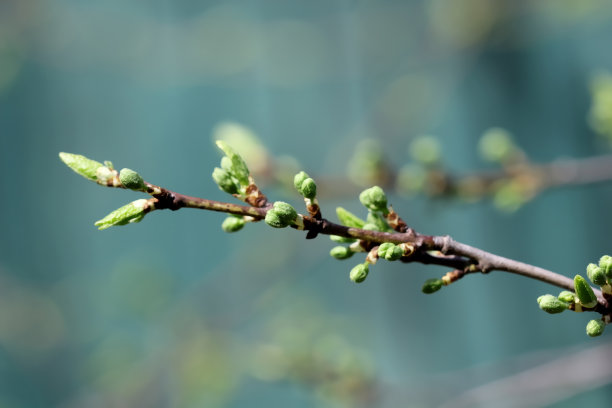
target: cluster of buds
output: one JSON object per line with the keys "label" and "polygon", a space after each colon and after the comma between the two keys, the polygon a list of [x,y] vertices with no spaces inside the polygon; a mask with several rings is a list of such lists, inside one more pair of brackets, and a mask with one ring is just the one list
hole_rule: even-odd
{"label": "cluster of buds", "polygon": [[317,191],[317,187],[315,181],[309,177],[307,173],[303,171],[301,171],[294,176],[294,185],[297,191],[305,198],[310,200],[315,199]]}
{"label": "cluster of buds", "polygon": [[[254,182],[247,165],[243,158],[226,143],[222,140],[217,140],[216,145],[224,154],[220,162],[220,167],[216,167],[213,171],[212,178],[221,190],[238,198],[247,203],[257,207],[262,207],[266,205],[267,200]],[[251,217],[233,215],[227,217],[222,224],[222,229],[226,232],[235,232],[241,230],[247,222],[254,221]]]}
{"label": "cluster of buds", "polygon": [[[571,310],[578,312],[593,310],[596,308],[598,301],[594,291],[590,285],[584,277],[577,274],[574,278],[574,292],[566,291],[562,291],[557,297],[549,294],[541,296],[537,299],[540,308],[546,312],[552,314],[560,313],[566,310]],[[599,260],[599,264],[592,263],[587,266],[586,271],[587,276],[593,284],[600,287],[602,292],[606,295],[612,294],[612,287],[610,284],[612,281],[612,257],[605,255]],[[610,322],[605,319],[592,320],[587,324],[586,329],[587,334],[592,337],[599,336],[604,332],[605,325]]]}
{"label": "cluster of buds", "polygon": [[[157,193],[158,191],[151,185],[151,191],[139,173],[130,169],[125,168],[118,172],[109,160],[101,163],[81,155],[62,152],[59,155],[61,160],[74,171],[89,180],[105,186],[130,189],[135,191]],[[140,222],[147,213],[155,209],[155,199],[140,199],[127,204],[112,212],[102,219],[94,223],[101,231],[112,226],[120,226]]]}
{"label": "cluster of buds", "polygon": [[316,197],[317,191],[317,186],[314,180],[308,176],[308,174],[303,171],[301,171],[294,176],[294,186],[299,193],[304,199],[305,204],[306,208],[310,215],[316,218],[320,218],[320,208]]}
{"label": "cluster of buds", "polygon": [[[361,192],[359,199],[361,203],[369,212],[365,221],[342,207],[336,209],[337,216],[341,224],[350,228],[358,228],[371,231],[388,232],[393,231],[388,219],[396,220],[397,216],[388,205],[388,201],[383,189],[378,186],[374,186]],[[411,255],[414,251],[414,246],[408,243],[396,244],[388,242],[384,242],[369,250],[365,262],[357,265],[351,270],[349,277],[354,282],[359,283],[365,280],[369,272],[369,266],[375,264],[379,258],[389,261],[395,261]],[[350,238],[331,236],[332,241],[340,243],[348,243],[348,246],[337,246],[331,249],[330,255],[337,259],[346,259],[351,257],[354,253],[366,251],[366,244]]]}
{"label": "cluster of buds", "polygon": [[229,194],[237,195],[242,199],[246,197],[246,190],[250,183],[249,176],[250,176],[248,168],[241,156],[232,149],[229,145],[220,140],[215,143],[226,154],[221,158],[220,167],[216,167],[212,173],[212,177],[221,190]]}

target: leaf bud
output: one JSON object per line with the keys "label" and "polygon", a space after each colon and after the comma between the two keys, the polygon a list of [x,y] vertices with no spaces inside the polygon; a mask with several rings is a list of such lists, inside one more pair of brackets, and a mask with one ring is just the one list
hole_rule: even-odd
{"label": "leaf bud", "polygon": [[558,298],[560,300],[567,303],[574,303],[575,301],[575,295],[573,292],[567,291],[563,291],[559,293]]}
{"label": "leaf bud", "polygon": [[309,178],[309,176],[306,172],[302,171],[301,171],[294,176],[294,185],[296,189],[296,190],[300,191],[302,184],[305,180]]}
{"label": "leaf bud", "polygon": [[601,320],[593,320],[589,321],[586,327],[586,332],[588,336],[592,337],[596,337],[601,335],[604,331],[605,327],[605,323]]}
{"label": "leaf bud", "polygon": [[396,244],[386,242],[380,245],[378,249],[378,254],[379,258],[382,258],[389,261],[394,261],[400,259],[403,255],[403,251],[401,247],[394,245]]}
{"label": "leaf bud", "polygon": [[597,299],[595,295],[593,290],[586,280],[580,275],[576,275],[574,279],[575,292],[580,302],[584,307],[589,308],[594,307],[597,303]]}
{"label": "leaf bud", "polygon": [[443,285],[443,280],[439,279],[432,278],[425,281],[422,287],[422,292],[426,294],[431,294],[441,289]]}
{"label": "leaf bud", "polygon": [[232,177],[230,173],[223,169],[218,167],[216,167],[212,173],[212,177],[221,190],[229,194],[238,194],[238,186]]}
{"label": "leaf bud", "polygon": [[339,220],[341,224],[348,227],[357,228],[362,228],[366,222],[356,216],[342,207],[337,207],[336,212]]}
{"label": "leaf bud", "polygon": [[595,285],[602,286],[607,284],[606,276],[603,268],[600,267],[593,263],[591,263],[586,267],[586,272],[588,277]]}
{"label": "leaf bud", "polygon": [[240,155],[233,150],[228,144],[221,140],[217,140],[216,143],[217,145],[225,154],[231,161],[231,174],[237,179],[241,185],[248,186],[249,184],[249,170],[246,164]]}
{"label": "leaf bud", "polygon": [[280,215],[279,216],[285,220],[290,223],[294,221],[297,217],[297,213],[295,209],[289,204],[285,202],[280,201],[276,201],[273,205],[273,210]]}
{"label": "leaf bud", "polygon": [[129,223],[138,222],[143,218],[149,208],[149,204],[147,199],[138,199],[112,212],[102,219],[95,223],[99,230],[103,230],[116,225],[125,225]]}
{"label": "leaf bud", "polygon": [[314,199],[316,195],[317,191],[317,187],[315,182],[312,178],[308,178],[303,181],[299,190],[300,194],[304,197],[310,199]]}
{"label": "leaf bud", "polygon": [[127,168],[123,168],[120,172],[119,177],[122,185],[126,188],[133,190],[142,191],[146,191],[146,186],[142,177],[137,172]]}
{"label": "leaf bud", "polygon": [[568,308],[568,304],[562,301],[556,297],[550,294],[546,294],[541,296],[537,298],[538,306],[544,311],[551,314],[556,314],[562,312]]}
{"label": "leaf bud", "polygon": [[387,198],[382,188],[378,186],[374,186],[361,192],[359,196],[360,202],[367,208],[373,211],[377,211],[387,213]]}
{"label": "leaf bud", "polygon": [[104,166],[103,164],[93,160],[81,155],[61,152],[59,154],[60,159],[69,167],[74,171],[84,177],[92,181],[97,181],[96,173],[99,168]]}
{"label": "leaf bud", "polygon": [[236,232],[240,230],[244,227],[245,223],[244,219],[242,217],[230,216],[229,216],[222,222],[222,226],[223,231],[228,232],[226,233]]}
{"label": "leaf bud", "polygon": [[350,278],[353,282],[358,283],[359,283],[363,282],[366,278],[369,272],[369,265],[366,261],[366,263],[359,264],[352,268],[350,272]]}
{"label": "leaf bud", "polygon": [[289,226],[297,217],[297,212],[289,203],[278,201],[273,204],[273,208],[266,213],[265,222],[269,225],[275,228],[283,228]]}
{"label": "leaf bud", "polygon": [[330,255],[335,258],[341,260],[350,258],[354,253],[350,248],[342,246],[336,246],[330,250]]}
{"label": "leaf bud", "polygon": [[288,226],[287,224],[283,222],[279,216],[275,211],[271,209],[266,213],[265,220],[266,224],[267,224],[272,227],[277,228],[284,228]]}
{"label": "leaf bud", "polygon": [[612,257],[608,255],[605,255],[600,258],[599,262],[599,266],[604,272],[608,279],[612,280]]}

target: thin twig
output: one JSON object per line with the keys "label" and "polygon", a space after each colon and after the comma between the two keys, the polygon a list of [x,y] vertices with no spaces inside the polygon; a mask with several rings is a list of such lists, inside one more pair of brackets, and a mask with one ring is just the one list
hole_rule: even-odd
{"label": "thin twig", "polygon": [[[487,273],[495,270],[509,272],[547,283],[569,291],[574,291],[574,283],[572,279],[549,270],[496,255],[474,247],[458,242],[447,236],[430,236],[417,233],[411,229],[406,232],[396,232],[392,233],[348,227],[335,223],[323,218],[317,219],[308,215],[300,215],[304,225],[300,229],[320,234],[333,235],[356,239],[373,244],[388,242],[397,244],[404,243],[411,243],[415,248],[415,253],[402,259],[403,262],[418,262],[426,264],[434,264],[453,267],[469,273],[478,272]],[[157,201],[155,205],[156,209],[167,209],[194,208],[252,217],[255,221],[264,219],[270,206],[258,207],[215,201],[181,194],[156,186],[147,183],[153,196]],[[593,309],[603,314],[609,314],[609,306],[607,301],[599,290],[594,289],[599,304]],[[440,251],[444,256],[437,256],[431,255],[430,251]]]}

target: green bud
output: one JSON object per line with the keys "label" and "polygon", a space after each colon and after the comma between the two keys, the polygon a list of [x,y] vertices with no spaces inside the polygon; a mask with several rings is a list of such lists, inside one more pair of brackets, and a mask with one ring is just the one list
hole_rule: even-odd
{"label": "green bud", "polygon": [[412,141],[409,148],[411,155],[413,159],[426,165],[430,165],[434,164],[440,160],[440,146],[438,140],[432,136],[420,136]]}
{"label": "green bud", "polygon": [[246,164],[240,155],[235,152],[228,144],[221,140],[217,140],[216,143],[217,145],[225,154],[231,161],[231,174],[239,181],[241,185],[248,186],[249,184],[249,172],[248,168]]}
{"label": "green bud", "polygon": [[240,230],[244,227],[245,223],[244,219],[242,217],[230,216],[224,219],[221,228],[222,226],[223,231],[228,232],[226,233],[236,232]]}
{"label": "green bud", "polygon": [[437,279],[433,278],[425,281],[422,287],[422,292],[426,294],[431,294],[441,289],[443,285],[443,283],[442,279]]}
{"label": "green bud", "polygon": [[145,211],[149,206],[148,199],[138,199],[112,212],[102,219],[95,223],[99,230],[103,230],[116,225],[125,225],[129,223],[139,222],[145,216]]}
{"label": "green bud", "polygon": [[301,171],[294,176],[294,185],[296,189],[296,190],[300,191],[302,184],[305,180],[309,178],[309,176],[306,172],[302,171]]}
{"label": "green bud", "polygon": [[599,266],[604,272],[608,279],[612,280],[612,257],[608,255],[605,255],[600,258],[599,262]]}
{"label": "green bud", "polygon": [[212,177],[221,190],[229,194],[234,194],[238,193],[238,186],[233,179],[229,172],[218,167],[216,167],[212,173]]}
{"label": "green bud", "polygon": [[297,217],[297,213],[295,209],[289,204],[285,202],[280,201],[276,201],[273,205],[273,210],[280,215],[279,216],[285,220],[290,223],[294,221]]}
{"label": "green bud", "polygon": [[146,191],[146,186],[143,179],[140,174],[132,170],[127,168],[123,168],[120,172],[119,177],[122,185],[126,188],[133,190],[142,191]]}
{"label": "green bud", "polygon": [[574,303],[575,301],[575,295],[573,292],[567,291],[563,291],[559,293],[558,298],[560,300],[567,303]]}
{"label": "green bud", "polygon": [[586,280],[580,275],[576,275],[574,279],[575,292],[581,304],[585,307],[589,308],[594,307],[597,303],[597,299],[595,295],[593,290]]}
{"label": "green bud", "polygon": [[387,213],[387,198],[382,188],[378,186],[374,186],[361,192],[359,196],[360,202],[367,208],[373,211],[377,211]]}
{"label": "green bud", "polygon": [[588,277],[595,285],[602,286],[607,284],[606,276],[603,268],[600,267],[593,263],[591,263],[586,267],[586,272]]}
{"label": "green bud", "polygon": [[595,337],[599,336],[604,333],[603,332],[605,328],[605,323],[601,320],[593,320],[589,321],[586,327],[586,333],[591,337]]}
{"label": "green bud", "polygon": [[398,246],[392,243],[384,243],[379,246],[378,251],[378,257],[390,261],[394,261],[400,259],[403,255],[403,249]]}
{"label": "green bud", "polygon": [[317,187],[315,181],[311,178],[307,178],[302,182],[301,187],[299,190],[300,194],[306,198],[310,199],[314,199],[316,195],[317,191]]}
{"label": "green bud", "polygon": [[335,258],[340,260],[349,258],[353,255],[353,251],[350,248],[342,246],[336,246],[330,250],[330,255]]}
{"label": "green bud", "polygon": [[339,220],[341,224],[348,227],[357,228],[362,228],[366,222],[364,221],[345,209],[341,207],[337,207],[336,212]]}
{"label": "green bud", "polygon": [[387,252],[388,251],[392,250],[393,247],[395,247],[395,244],[386,242],[379,245],[378,252],[379,257],[384,258]]}
{"label": "green bud", "polygon": [[358,283],[359,283],[363,282],[366,278],[369,272],[369,265],[366,261],[366,263],[356,265],[350,272],[350,278],[353,282]]}
{"label": "green bud", "polygon": [[568,308],[568,304],[562,301],[556,297],[550,294],[546,294],[541,296],[537,298],[538,306],[544,311],[551,314],[561,313]]}
{"label": "green bud", "polygon": [[273,208],[266,213],[265,222],[269,225],[275,228],[283,228],[289,226],[297,217],[297,213],[295,209],[289,204],[281,201],[274,202]]}
{"label": "green bud", "polygon": [[478,144],[478,149],[483,159],[492,162],[501,162],[510,158],[516,149],[512,140],[511,134],[506,130],[499,128],[491,128],[484,133]]}
{"label": "green bud", "polygon": [[90,159],[84,156],[70,153],[60,152],[59,155],[60,159],[69,167],[74,171],[84,177],[92,181],[97,181],[96,173],[99,168],[104,166],[103,164],[96,161]]}
{"label": "green bud", "polygon": [[350,238],[334,235],[330,235],[330,240],[337,243],[352,243],[356,241],[356,239]]}
{"label": "green bud", "polygon": [[288,224],[284,223],[279,216],[274,210],[270,210],[266,213],[265,220],[266,224],[270,225],[271,227],[278,228],[284,228],[288,226]]}

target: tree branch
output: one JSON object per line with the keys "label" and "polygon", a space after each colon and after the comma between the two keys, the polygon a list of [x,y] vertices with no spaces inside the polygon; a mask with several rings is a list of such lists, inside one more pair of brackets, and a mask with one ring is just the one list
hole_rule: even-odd
{"label": "tree branch", "polygon": [[[587,275],[601,290],[593,289],[580,274],[573,279],[548,270],[504,257],[455,241],[449,236],[431,236],[418,233],[408,226],[388,204],[384,191],[378,185],[360,192],[359,201],[369,210],[367,222],[339,207],[336,212],[343,225],[332,222],[322,217],[318,203],[316,182],[303,171],[295,175],[293,184],[304,200],[308,214],[299,214],[290,204],[278,201],[271,204],[257,186],[244,161],[234,150],[221,140],[216,143],[225,154],[221,161],[221,166],[214,169],[212,176],[220,189],[243,201],[247,205],[222,202],[184,195],[144,181],[137,172],[125,168],[118,172],[110,162],[100,163],[79,155],[60,153],[60,158],[77,173],[90,180],[107,187],[124,188],[149,194],[153,198],[136,200],[112,212],[94,224],[100,229],[141,221],[151,211],[163,209],[177,210],[183,208],[194,208],[231,214],[235,216],[226,218],[222,225],[223,230],[230,232],[238,231],[248,222],[265,220],[266,224],[276,228],[290,227],[307,232],[305,239],[313,239],[319,234],[331,235],[333,239],[351,243],[348,247],[340,246],[332,249],[329,254],[339,259],[345,259],[357,252],[367,252],[364,263],[356,265],[350,272],[350,279],[357,283],[366,279],[370,267],[380,259],[438,265],[453,268],[442,279],[428,279],[421,290],[426,293],[431,293],[471,273],[487,273],[494,270],[505,271],[550,284],[566,290],[557,297],[546,295],[538,297],[539,307],[549,313],[558,313],[567,309],[578,311],[594,311],[602,315],[601,321],[591,320],[587,326],[587,334],[598,337],[603,331],[603,327],[612,320],[612,289],[611,285],[612,257],[605,255],[600,259],[599,266],[591,263],[587,268]],[[592,171],[575,172],[560,163],[564,180],[589,178]],[[607,161],[594,160],[587,167],[597,173],[602,166],[607,168]]]}
{"label": "tree branch", "polygon": [[[295,228],[327,235],[334,235],[363,241],[365,249],[369,250],[376,244],[390,242],[395,244],[406,243],[412,244],[415,249],[414,253],[401,259],[405,263],[413,262],[451,267],[462,270],[467,274],[477,272],[487,273],[495,270],[513,273],[550,284],[569,291],[574,291],[574,283],[572,279],[549,270],[507,258],[455,241],[449,236],[430,236],[417,233],[412,230],[403,233],[374,231],[344,226],[330,221],[324,218],[316,219],[308,215],[298,215],[303,221],[303,226],[291,225]],[[193,208],[226,213],[242,216],[246,216],[258,221],[264,219],[271,206],[259,207],[222,202],[184,195],[150,184],[146,183],[156,201],[155,208],[176,210],[182,208]],[[598,302],[597,311],[607,310],[609,306],[601,291],[594,289]],[[428,251],[440,251],[444,256],[433,256]]]}

